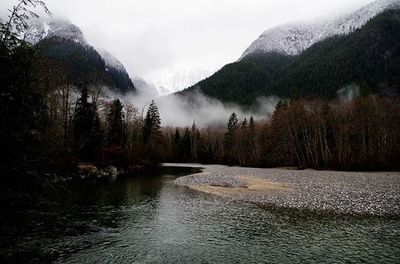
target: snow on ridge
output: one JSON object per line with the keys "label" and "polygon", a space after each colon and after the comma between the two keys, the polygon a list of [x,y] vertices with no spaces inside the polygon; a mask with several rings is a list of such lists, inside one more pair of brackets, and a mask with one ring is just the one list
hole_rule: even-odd
{"label": "snow on ridge", "polygon": [[24,34],[24,40],[33,45],[37,43],[45,38],[57,37],[76,42],[86,47],[87,43],[80,28],[70,22],[70,21],[63,19],[51,17],[46,18],[42,18],[32,19],[29,23],[29,27],[28,31]]}
{"label": "snow on ridge", "polygon": [[[32,45],[34,45],[46,38],[56,37],[76,42],[80,44],[85,48],[90,47],[85,38],[80,28],[72,23],[68,20],[54,17],[42,17],[29,20],[29,27],[26,33],[22,36],[24,40]],[[126,70],[124,65],[113,55],[109,52],[105,50],[96,48],[96,50],[104,61],[107,70],[111,68],[129,75]],[[135,87],[140,91],[142,95],[150,96],[155,98],[159,95],[157,88],[153,85],[148,83],[143,79],[139,77],[134,77],[132,81]]]}
{"label": "snow on ridge", "polygon": [[104,61],[106,66],[107,67],[115,69],[122,72],[126,72],[126,70],[123,64],[114,56],[109,52],[105,50],[101,49],[96,49]]}
{"label": "snow on ridge", "polygon": [[[29,24],[29,28],[24,37],[25,40],[33,45],[46,38],[56,37],[61,38],[68,40],[73,41],[80,44],[84,47],[89,46],[82,32],[79,27],[73,24],[69,21],[64,19],[52,17],[45,18],[32,19]],[[124,72],[126,71],[124,65],[116,58],[112,54],[107,51],[100,49],[96,49],[105,62],[106,66],[110,68],[113,68],[119,71]]]}
{"label": "snow on ridge", "polygon": [[314,44],[327,38],[336,35],[341,35],[348,34],[363,26],[372,18],[388,9],[396,9],[400,8],[400,0],[378,0],[348,15],[340,16],[330,20],[323,20],[306,22],[290,23],[268,29],[256,40],[248,47],[239,60],[250,54],[257,53],[261,53],[276,52],[287,55],[298,55]]}

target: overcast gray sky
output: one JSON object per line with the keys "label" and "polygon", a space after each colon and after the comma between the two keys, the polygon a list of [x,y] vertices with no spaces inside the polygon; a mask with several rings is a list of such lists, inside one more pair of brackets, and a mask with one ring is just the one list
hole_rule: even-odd
{"label": "overcast gray sky", "polygon": [[[303,20],[336,15],[349,12],[373,1],[371,0],[49,0],[45,1],[54,15],[66,18],[81,28],[88,42],[97,48],[103,48],[115,55],[126,67],[130,74],[140,76],[158,86],[163,86],[171,91],[184,88],[188,83],[192,83],[217,70],[224,65],[238,59],[243,51],[265,30],[276,25],[296,20]],[[11,6],[14,0],[0,0],[1,12],[7,7]]]}

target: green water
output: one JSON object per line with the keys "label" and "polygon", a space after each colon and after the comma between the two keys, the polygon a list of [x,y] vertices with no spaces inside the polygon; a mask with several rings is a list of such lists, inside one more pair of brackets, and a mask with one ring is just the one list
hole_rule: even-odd
{"label": "green water", "polygon": [[38,204],[23,210],[8,212],[2,215],[0,259],[2,263],[161,263],[342,263],[400,263],[400,223],[399,219],[376,217],[357,217],[330,215],[317,215],[307,212],[265,209],[252,204],[228,201],[218,197],[202,194],[174,184],[177,175],[190,173],[189,169],[180,169],[167,169],[154,175],[132,178],[119,178],[115,181],[96,183],[81,183],[68,191],[60,192],[51,203]]}

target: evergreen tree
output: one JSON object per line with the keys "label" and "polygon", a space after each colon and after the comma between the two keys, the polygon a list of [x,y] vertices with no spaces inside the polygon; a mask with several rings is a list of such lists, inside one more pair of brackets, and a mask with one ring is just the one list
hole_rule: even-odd
{"label": "evergreen tree", "polygon": [[242,123],[242,126],[241,126],[243,130],[247,128],[248,124],[247,123],[247,118],[245,118]]}
{"label": "evergreen tree", "polygon": [[93,159],[95,150],[101,145],[101,140],[100,123],[99,118],[97,112],[97,107],[92,103],[88,102],[88,90],[86,86],[82,89],[80,98],[78,101],[76,109],[73,120],[75,140],[77,146],[77,150],[78,154],[82,159],[89,160]]}
{"label": "evergreen tree", "polygon": [[[51,149],[48,148],[51,141],[49,130],[49,122],[48,109],[45,100],[46,98],[42,92],[38,83],[39,77],[36,65],[39,63],[39,59],[32,48],[23,45],[16,48],[10,53],[5,49],[0,48],[0,81],[1,85],[0,102],[0,168],[2,172],[6,177],[10,176],[10,180],[18,184],[19,175],[24,178],[23,182],[29,186],[32,182],[33,178],[31,174],[38,168],[46,167],[46,160],[49,158]],[[42,175],[36,178],[40,179]]]}
{"label": "evergreen tree", "polygon": [[197,154],[198,160],[202,163],[210,163],[215,162],[215,159],[213,151],[212,145],[207,143],[203,136],[200,135],[199,140],[198,148],[197,150]]}
{"label": "evergreen tree", "polygon": [[150,105],[147,112],[144,122],[143,133],[143,140],[145,144],[149,143],[149,141],[151,141],[153,136],[160,132],[161,126],[161,121],[159,113],[158,108],[153,100]]}
{"label": "evergreen tree", "polygon": [[[45,172],[49,170],[50,158],[53,162],[55,156],[53,142],[53,135],[49,133],[50,123],[49,113],[46,101],[46,95],[43,90],[40,82],[39,67],[41,60],[36,51],[24,42],[21,37],[27,28],[28,17],[38,17],[32,10],[38,5],[48,12],[44,3],[40,1],[26,0],[19,0],[10,12],[7,20],[0,19],[0,134],[0,168],[2,176],[0,183],[1,188],[4,184],[19,191],[30,191],[34,187],[39,187],[43,186]],[[0,193],[0,202],[4,196],[13,195],[17,192],[8,192]]]}
{"label": "evergreen tree", "polygon": [[163,138],[161,131],[161,121],[159,111],[153,99],[150,105],[147,112],[144,122],[143,131],[143,140],[146,147],[147,157],[148,160],[153,163],[158,163],[161,157],[161,153]]}
{"label": "evergreen tree", "polygon": [[192,149],[191,138],[191,134],[189,128],[186,128],[182,139],[180,151],[183,159],[186,162],[190,161],[190,159],[192,155]]}
{"label": "evergreen tree", "polygon": [[175,133],[174,137],[173,144],[172,150],[173,149],[174,160],[178,161],[180,158],[180,151],[181,137],[178,129],[177,127]]}
{"label": "evergreen tree", "polygon": [[254,120],[253,116],[251,116],[249,122],[247,135],[247,139],[249,155],[250,156],[249,158],[251,163],[254,164],[258,161],[255,161],[258,159],[257,154],[257,146],[256,135],[256,129]]}
{"label": "evergreen tree", "polygon": [[250,130],[254,130],[255,129],[255,125],[253,116],[251,116],[250,119],[249,124],[249,128]]}
{"label": "evergreen tree", "polygon": [[198,145],[200,138],[200,133],[196,126],[196,124],[194,120],[192,125],[191,132],[191,161],[196,161],[198,157]]}
{"label": "evergreen tree", "polygon": [[239,122],[235,113],[233,113],[230,117],[228,121],[227,128],[227,132],[225,133],[224,142],[224,147],[225,161],[229,164],[231,164],[235,162],[236,158],[236,152],[235,148],[236,140],[236,131],[238,127],[238,122]]}
{"label": "evergreen tree", "polygon": [[107,116],[107,121],[108,125],[107,136],[106,140],[108,145],[121,146],[123,145],[126,140],[126,125],[124,121],[123,105],[119,99],[118,99],[114,101],[113,102],[109,112]]}

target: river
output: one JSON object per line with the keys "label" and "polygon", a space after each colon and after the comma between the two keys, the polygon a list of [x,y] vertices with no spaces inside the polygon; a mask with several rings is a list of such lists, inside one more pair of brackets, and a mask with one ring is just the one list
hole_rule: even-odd
{"label": "river", "polygon": [[213,195],[205,194],[176,184],[175,179],[180,176],[197,172],[192,168],[170,168],[142,177],[119,177],[116,181],[86,182],[78,184],[54,196],[51,202],[39,203],[27,208],[5,212],[1,218],[1,229],[0,259],[2,263],[190,263],[319,263],[323,262],[336,263],[398,263],[400,258],[400,220],[395,217],[371,216],[355,216],[336,214],[318,214],[305,210],[286,210],[266,208],[256,204],[226,199]]}

